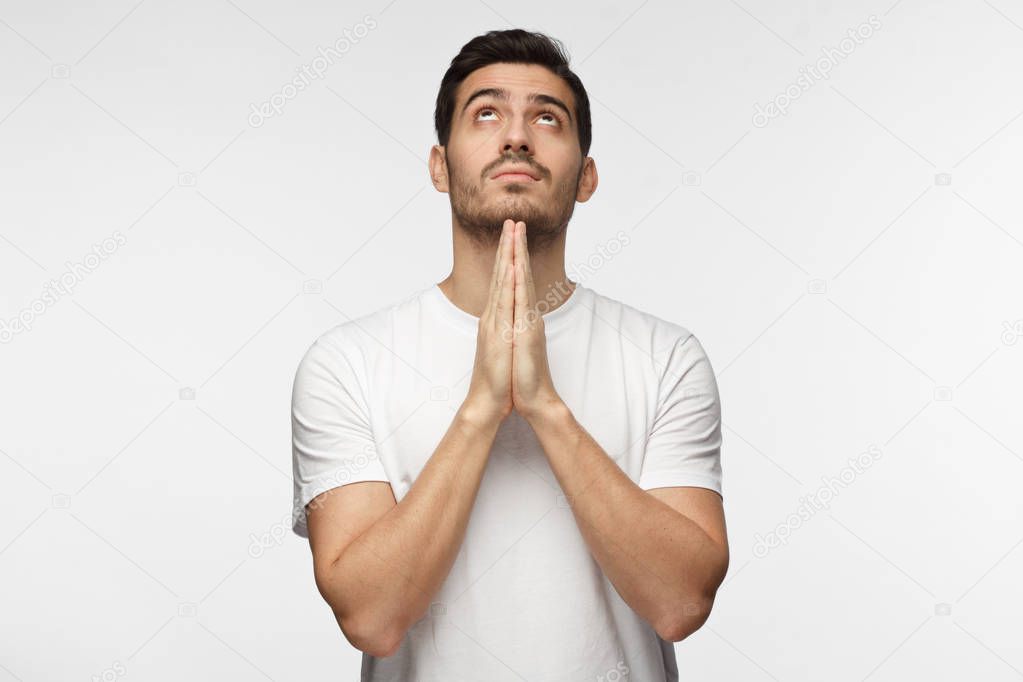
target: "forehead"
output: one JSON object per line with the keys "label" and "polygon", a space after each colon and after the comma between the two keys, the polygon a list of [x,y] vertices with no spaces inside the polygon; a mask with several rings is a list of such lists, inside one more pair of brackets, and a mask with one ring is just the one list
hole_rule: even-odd
{"label": "forehead", "polygon": [[564,80],[543,66],[531,64],[494,63],[471,72],[456,90],[456,107],[460,107],[472,93],[482,88],[501,88],[508,91],[513,102],[517,100],[523,100],[531,93],[546,94],[559,98],[574,110],[574,97],[572,91]]}

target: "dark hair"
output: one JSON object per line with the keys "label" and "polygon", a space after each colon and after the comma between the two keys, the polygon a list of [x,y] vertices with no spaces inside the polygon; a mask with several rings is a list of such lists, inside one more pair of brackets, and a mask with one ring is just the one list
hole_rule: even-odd
{"label": "dark hair", "polygon": [[435,126],[439,144],[444,146],[448,144],[454,112],[456,89],[473,71],[494,63],[512,63],[535,64],[544,66],[567,83],[572,91],[575,99],[575,116],[581,152],[584,157],[588,154],[592,137],[590,110],[588,96],[580,79],[569,67],[569,58],[561,42],[538,32],[530,32],[520,29],[490,31],[474,38],[464,45],[452,61],[441,82],[435,108]]}

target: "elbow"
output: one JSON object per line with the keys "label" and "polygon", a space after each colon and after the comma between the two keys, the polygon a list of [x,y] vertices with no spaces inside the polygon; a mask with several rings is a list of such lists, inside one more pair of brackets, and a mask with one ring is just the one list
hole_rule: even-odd
{"label": "elbow", "polygon": [[328,602],[345,639],[356,649],[366,654],[379,658],[389,657],[396,653],[404,640],[405,632],[393,623],[374,614],[377,610],[371,607],[355,609],[347,608],[343,610]]}
{"label": "elbow", "polygon": [[709,618],[717,592],[727,573],[730,559],[727,544],[721,547],[718,558],[702,587],[684,596],[681,602],[676,602],[660,616],[654,626],[658,636],[667,641],[676,642],[681,641],[702,627]]}
{"label": "elbow", "polygon": [[356,649],[372,656],[381,658],[393,655],[401,647],[405,632],[394,626],[379,622],[381,618],[376,618],[366,612],[366,608],[356,608],[341,597],[339,586],[331,580],[330,571],[316,571],[316,585],[322,597],[330,608],[345,639]]}
{"label": "elbow", "polygon": [[679,642],[698,630],[708,619],[713,605],[714,595],[703,595],[689,598],[680,605],[677,605],[661,616],[654,628],[661,639],[672,642]]}
{"label": "elbow", "polygon": [[353,647],[366,654],[379,658],[384,658],[394,655],[400,648],[404,639],[404,634],[393,629],[388,629],[377,627],[368,627],[364,625],[365,621],[359,621],[353,618],[337,618],[339,626],[345,637]]}

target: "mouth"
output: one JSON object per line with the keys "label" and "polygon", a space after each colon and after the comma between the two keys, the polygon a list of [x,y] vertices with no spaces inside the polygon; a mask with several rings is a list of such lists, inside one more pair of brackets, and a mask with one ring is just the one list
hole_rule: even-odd
{"label": "mouth", "polygon": [[539,180],[525,173],[518,173],[510,172],[508,173],[504,173],[494,176],[492,179],[505,182],[539,182]]}
{"label": "mouth", "polygon": [[507,182],[539,182],[536,172],[527,167],[507,167],[498,170],[490,179]]}

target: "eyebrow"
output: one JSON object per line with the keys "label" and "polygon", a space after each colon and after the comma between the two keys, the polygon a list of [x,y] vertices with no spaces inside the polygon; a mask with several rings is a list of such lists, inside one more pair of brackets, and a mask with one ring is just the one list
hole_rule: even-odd
{"label": "eyebrow", "polygon": [[[494,88],[483,88],[476,91],[468,98],[462,109],[463,114],[474,100],[484,97],[492,97],[499,100],[507,102],[509,99],[509,94],[507,90],[500,88]],[[571,123],[573,119],[569,108],[559,99],[553,96],[542,93],[530,93],[527,97],[527,101],[531,103],[538,103],[554,106],[562,110]]]}

